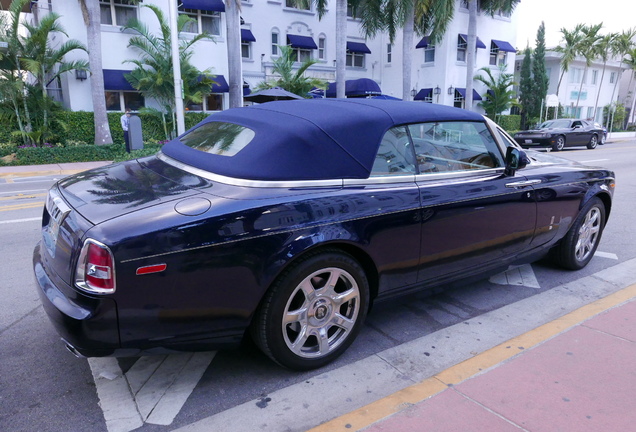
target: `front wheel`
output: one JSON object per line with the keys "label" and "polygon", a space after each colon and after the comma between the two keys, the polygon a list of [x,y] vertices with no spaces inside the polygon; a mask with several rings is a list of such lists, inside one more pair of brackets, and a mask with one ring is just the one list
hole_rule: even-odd
{"label": "front wheel", "polygon": [[555,151],[562,151],[565,146],[565,137],[563,136],[558,136],[556,139],[555,143],[552,145],[552,149]]}
{"label": "front wheel", "polygon": [[594,149],[597,147],[598,143],[598,139],[596,135],[592,135],[592,136],[589,143],[587,144],[587,148],[590,149]]}
{"label": "front wheel", "polygon": [[604,205],[598,196],[590,200],[581,211],[570,229],[559,245],[555,248],[555,257],[558,264],[567,269],[574,270],[579,270],[586,266],[592,258],[599,244],[604,227],[606,214]]}
{"label": "front wheel", "polygon": [[363,269],[350,255],[335,250],[312,254],[295,263],[280,276],[267,293],[253,321],[251,330],[254,340],[264,353],[280,365],[297,370],[308,370],[320,367],[334,360],[346,350],[358,334],[366,316],[369,299],[369,285]]}

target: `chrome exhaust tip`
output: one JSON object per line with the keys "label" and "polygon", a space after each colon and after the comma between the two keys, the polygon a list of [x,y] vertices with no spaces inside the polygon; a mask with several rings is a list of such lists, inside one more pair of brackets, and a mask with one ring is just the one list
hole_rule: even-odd
{"label": "chrome exhaust tip", "polygon": [[66,349],[77,358],[85,358],[85,356],[78,352],[76,348],[71,344],[65,340],[63,338],[62,340]]}

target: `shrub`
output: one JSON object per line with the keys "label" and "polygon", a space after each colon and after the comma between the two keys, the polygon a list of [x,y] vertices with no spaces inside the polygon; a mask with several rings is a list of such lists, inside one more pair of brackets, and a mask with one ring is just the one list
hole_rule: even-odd
{"label": "shrub", "polygon": [[520,129],[521,119],[521,115],[501,115],[497,117],[497,122],[502,128],[508,132],[514,131],[518,131]]}

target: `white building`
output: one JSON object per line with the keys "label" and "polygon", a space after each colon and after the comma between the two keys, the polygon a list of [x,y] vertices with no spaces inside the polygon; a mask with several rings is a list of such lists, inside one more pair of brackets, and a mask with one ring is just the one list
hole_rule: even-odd
{"label": "white building", "polygon": [[[126,61],[138,57],[136,50],[127,47],[133,32],[123,31],[121,26],[130,16],[136,16],[154,31],[159,31],[153,12],[141,5],[156,4],[168,17],[169,1],[178,1],[180,13],[186,13],[197,20],[191,29],[192,33],[207,31],[215,36],[214,41],[203,41],[195,45],[192,63],[202,70],[208,69],[217,75],[213,93],[203,105],[188,107],[193,110],[213,111],[228,108],[226,28],[223,0],[145,0],[138,6],[129,4],[127,0],[99,0],[101,7],[101,35],[107,106],[109,110],[121,111],[126,107],[152,106],[154,101],[147,101],[128,84],[123,75],[135,66]],[[335,81],[335,3],[321,20],[314,9],[297,9],[290,0],[242,0],[242,64],[244,81],[252,87],[271,77],[272,59],[280,52],[276,45],[291,45],[296,50],[299,60],[314,58],[319,62],[310,68],[309,74],[331,82]],[[442,41],[435,46],[416,36],[414,41],[412,71],[412,95],[421,100],[448,105],[463,106],[463,96],[466,80],[466,36],[468,25],[468,11],[464,0],[458,0],[455,16]],[[385,33],[369,40],[361,33],[359,20],[349,16],[347,23],[347,80],[367,78],[378,84],[383,94],[402,97],[402,35],[398,34],[392,45]],[[513,73],[515,57],[515,16],[480,14],[477,24],[478,47],[475,64],[475,74],[483,66],[506,64],[508,73]],[[33,14],[37,17],[52,11],[58,13],[69,37],[86,43],[86,31],[78,1],[60,0],[40,0]],[[90,94],[91,77],[67,74],[60,84],[63,104],[72,110],[92,110]],[[481,83],[475,81],[474,107],[486,90]],[[68,60],[87,59],[87,53],[77,51]]]}
{"label": "white building", "polygon": [[[558,95],[559,102],[564,110],[564,115],[574,118],[581,118],[592,119],[604,125],[603,116],[603,107],[616,100],[620,87],[619,80],[622,69],[619,62],[611,60],[604,66],[602,61],[595,60],[588,67],[584,58],[580,57],[571,62],[567,71],[562,75],[561,61],[562,55],[554,51],[546,51],[545,59],[546,65],[546,71],[549,79],[548,94]],[[521,65],[525,56],[521,54],[517,56],[515,71],[517,83],[519,82]],[[596,115],[593,114],[596,106]]]}

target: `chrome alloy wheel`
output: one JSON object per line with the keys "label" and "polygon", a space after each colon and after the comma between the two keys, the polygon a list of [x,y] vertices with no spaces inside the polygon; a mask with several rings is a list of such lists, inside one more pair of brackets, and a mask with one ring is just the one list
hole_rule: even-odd
{"label": "chrome alloy wheel", "polygon": [[332,267],[318,270],[306,277],[294,290],[285,307],[282,322],[283,338],[288,348],[299,357],[308,358],[323,357],[333,351],[348,337],[356,322],[360,309],[361,301],[359,288],[353,276],[343,269]]}
{"label": "chrome alloy wheel", "polygon": [[579,230],[577,242],[575,248],[575,256],[577,260],[582,261],[586,259],[595,248],[596,244],[598,241],[601,230],[602,216],[598,207],[592,207],[588,212]]}

